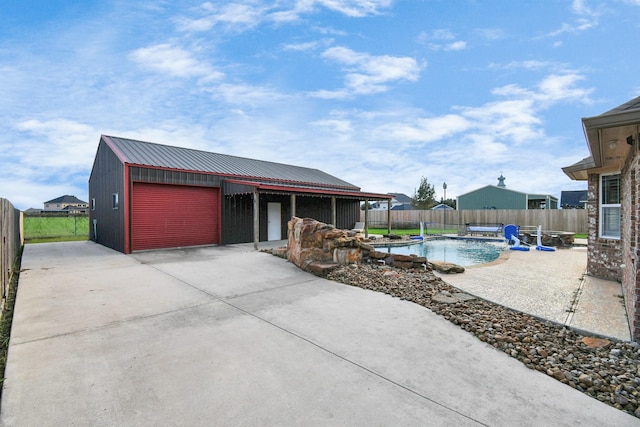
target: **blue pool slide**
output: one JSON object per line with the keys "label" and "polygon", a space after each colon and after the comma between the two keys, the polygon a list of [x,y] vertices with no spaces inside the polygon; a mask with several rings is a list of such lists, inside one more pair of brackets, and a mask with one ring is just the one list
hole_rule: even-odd
{"label": "blue pool slide", "polygon": [[504,231],[505,239],[510,242],[513,241],[516,243],[510,247],[511,250],[530,251],[530,248],[526,246],[521,246],[521,243],[518,237],[519,233],[519,227],[512,224],[510,224],[504,227]]}

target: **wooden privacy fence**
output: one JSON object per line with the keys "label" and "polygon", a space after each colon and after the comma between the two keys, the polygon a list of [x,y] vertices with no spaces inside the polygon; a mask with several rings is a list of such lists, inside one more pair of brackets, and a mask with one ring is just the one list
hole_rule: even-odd
{"label": "wooden privacy fence", "polygon": [[21,213],[6,199],[0,198],[0,237],[1,241],[0,254],[0,266],[1,270],[0,279],[0,290],[3,302],[2,306],[4,307],[4,299],[6,298],[10,282],[15,271],[17,258],[21,245],[21,228],[20,223]]}
{"label": "wooden privacy fence", "polygon": [[[533,227],[542,226],[543,230],[565,231],[583,234],[587,234],[587,211],[583,209],[565,209],[561,210],[553,209],[546,210],[537,209],[533,210],[415,210],[391,210],[391,228],[399,229],[406,228],[418,228],[421,221],[426,223],[430,229],[463,229],[467,223],[482,223],[491,224],[495,223],[514,224],[523,227]],[[368,226],[376,228],[388,228],[388,212],[384,210],[368,210]],[[365,212],[361,210],[360,221],[364,221]]]}

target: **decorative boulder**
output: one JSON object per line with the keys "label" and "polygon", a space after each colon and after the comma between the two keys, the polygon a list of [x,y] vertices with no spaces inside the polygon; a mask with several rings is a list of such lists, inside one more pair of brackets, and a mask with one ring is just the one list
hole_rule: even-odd
{"label": "decorative boulder", "polygon": [[[325,271],[328,265],[361,263],[363,250],[360,246],[360,240],[355,236],[350,236],[349,231],[337,229],[331,225],[325,224],[310,218],[304,218],[292,217],[288,224],[287,259],[302,269],[313,272]],[[312,264],[323,264],[323,269],[315,268]]]}
{"label": "decorative boulder", "polygon": [[430,261],[429,264],[431,265],[432,269],[442,273],[448,274],[457,273],[461,273],[465,271],[465,268],[459,265],[443,261]]}

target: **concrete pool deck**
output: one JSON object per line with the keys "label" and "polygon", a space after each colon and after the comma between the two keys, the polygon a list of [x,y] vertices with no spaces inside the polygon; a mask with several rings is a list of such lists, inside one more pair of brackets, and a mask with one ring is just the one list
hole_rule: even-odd
{"label": "concrete pool deck", "polygon": [[586,275],[587,248],[578,246],[570,249],[560,249],[553,252],[531,250],[527,252],[521,251],[508,251],[496,261],[466,268],[466,272],[459,274],[435,274],[451,285],[473,295],[504,306],[565,325],[583,333],[592,334],[629,341],[631,337],[620,283],[600,279]]}
{"label": "concrete pool deck", "polygon": [[[496,261],[469,267],[465,267],[466,271],[460,274],[446,274],[433,271],[436,275],[454,287],[478,297],[504,306],[564,325],[586,335],[595,335],[627,341],[632,340],[620,283],[592,277],[586,274],[587,256],[586,239],[576,239],[574,247],[550,251],[538,251],[533,248],[529,251],[504,251]],[[260,249],[265,249],[286,246],[287,240],[268,242],[260,242]],[[398,245],[417,244],[421,242],[403,240],[384,244]],[[495,237],[475,237],[471,239],[495,241],[500,239]],[[444,237],[456,239],[470,239],[454,235],[445,235]],[[380,238],[380,235],[369,235]]]}

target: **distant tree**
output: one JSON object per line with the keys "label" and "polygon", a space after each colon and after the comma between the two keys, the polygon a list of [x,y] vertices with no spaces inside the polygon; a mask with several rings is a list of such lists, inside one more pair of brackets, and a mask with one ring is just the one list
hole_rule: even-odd
{"label": "distant tree", "polygon": [[440,203],[447,205],[455,209],[456,209],[456,200],[454,199],[448,198],[445,200],[441,198],[441,202]]}
{"label": "distant tree", "polygon": [[361,204],[360,209],[363,210],[368,209],[372,209],[372,207],[373,207],[371,203],[367,201],[365,201],[365,202]]}
{"label": "distant tree", "polygon": [[437,204],[435,198],[435,190],[433,185],[429,184],[426,178],[422,177],[419,187],[415,190],[414,195],[412,199],[412,204],[414,208],[419,209],[430,209]]}

